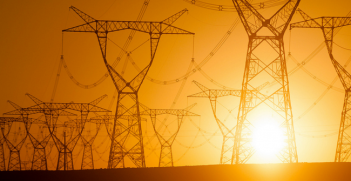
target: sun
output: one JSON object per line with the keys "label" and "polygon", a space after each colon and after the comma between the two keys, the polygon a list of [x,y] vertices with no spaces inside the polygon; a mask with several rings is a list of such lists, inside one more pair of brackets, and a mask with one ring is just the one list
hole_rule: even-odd
{"label": "sun", "polygon": [[252,137],[252,144],[257,153],[263,156],[268,157],[274,156],[278,154],[284,147],[285,145],[283,128],[279,126],[279,123],[272,118],[261,118],[258,124],[256,124],[254,130],[253,128]]}

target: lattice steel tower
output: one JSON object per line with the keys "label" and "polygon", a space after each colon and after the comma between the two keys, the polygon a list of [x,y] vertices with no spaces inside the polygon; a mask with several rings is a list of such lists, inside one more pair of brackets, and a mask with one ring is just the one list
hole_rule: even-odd
{"label": "lattice steel tower", "polygon": [[[249,39],[247,54],[242,85],[242,91],[235,135],[232,163],[238,164],[245,163],[250,157],[252,152],[250,123],[247,119],[247,115],[258,106],[263,103],[267,105],[275,111],[284,120],[282,124],[284,128],[286,139],[286,144],[278,157],[283,162],[293,163],[298,161],[293,122],[293,118],[290,99],[288,76],[286,63],[283,36],[301,0],[290,0],[269,19],[264,18],[250,3],[245,0],[232,0],[242,22],[248,35]],[[266,82],[267,77],[273,80],[276,85],[267,97],[259,92],[258,98],[253,101],[253,97],[249,90],[254,89],[259,84]],[[267,48],[263,50],[259,47],[263,43],[268,44]]]}
{"label": "lattice steel tower", "polygon": [[322,17],[311,19],[307,14],[300,10],[298,10],[304,19],[305,21],[295,23],[291,24],[291,28],[318,28],[322,29],[325,41],[331,61],[345,90],[345,94],[342,115],[341,113],[341,118],[338,137],[336,152],[335,157],[335,162],[346,162],[349,157],[351,153],[351,130],[347,128],[351,127],[351,111],[350,113],[351,104],[350,100],[351,94],[351,75],[346,71],[344,67],[337,62],[333,55],[333,39],[336,32],[336,29],[345,26],[351,25],[351,17]]}
{"label": "lattice steel tower", "polygon": [[[209,89],[207,88],[203,85],[195,81],[192,81],[203,91],[189,96],[187,97],[208,98],[209,98],[211,105],[212,111],[216,120],[216,122],[222,134],[223,138],[221,153],[220,160],[220,164],[230,164],[232,158],[235,134],[235,126],[228,125],[228,123],[225,123],[225,120],[220,120],[218,116],[217,115],[217,99],[223,97],[232,96],[237,97],[241,97],[241,90],[216,89]],[[254,90],[251,90],[252,95],[255,95],[251,98],[255,99],[258,91],[259,91],[269,84],[269,82],[266,82],[266,83],[258,87]],[[253,150],[252,151],[249,155],[249,157],[254,153]]]}
{"label": "lattice steel tower", "polygon": [[[65,32],[87,32],[96,33],[104,62],[118,92],[118,97],[113,131],[111,137],[111,145],[108,164],[108,168],[124,167],[124,157],[128,156],[133,163],[138,167],[145,167],[145,161],[141,123],[138,92],[149,70],[154,59],[155,55],[161,35],[168,34],[195,34],[188,31],[172,26],[172,25],[177,19],[187,11],[186,9],[181,11],[170,17],[160,22],[142,21],[119,21],[97,20],[74,7],[71,7],[86,23],[62,31]],[[151,59],[148,65],[139,72],[131,81],[127,81],[123,75],[119,73],[108,63],[106,54],[107,40],[108,33],[109,33],[128,29],[150,34]],[[136,117],[135,121],[126,124],[120,121],[119,117],[128,115]],[[120,144],[120,140],[124,139],[125,135],[120,133],[129,133],[128,144],[124,145]],[[123,123],[127,128],[127,132],[123,131]],[[122,104],[127,108],[123,109]]]}
{"label": "lattice steel tower", "polygon": [[[196,105],[196,103],[192,105],[184,109],[150,109],[147,107],[143,105],[141,105],[145,111],[140,113],[142,114],[140,115],[149,115],[155,132],[155,134],[158,139],[160,143],[161,147],[159,162],[159,167],[172,167],[174,166],[173,157],[172,146],[179,132],[181,126],[183,122],[183,118],[185,117],[192,116],[200,116],[196,114],[189,111]],[[171,124],[167,123],[167,119],[163,120],[164,121],[157,120],[157,115],[170,115],[177,116],[177,130],[173,131],[168,130],[169,136],[164,135],[164,130],[162,131],[158,130],[162,127],[161,126],[157,128],[158,122],[161,122],[160,126],[161,125],[167,129],[170,125]]]}

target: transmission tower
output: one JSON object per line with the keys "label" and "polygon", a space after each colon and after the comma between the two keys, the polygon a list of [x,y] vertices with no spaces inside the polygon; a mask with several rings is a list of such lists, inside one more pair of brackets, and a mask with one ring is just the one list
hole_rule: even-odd
{"label": "transmission tower", "polygon": [[[57,166],[57,170],[68,170],[73,169],[73,162],[72,153],[80,137],[89,113],[92,112],[110,112],[110,111],[97,106],[96,105],[108,95],[104,95],[89,103],[60,103],[44,102],[40,100],[32,95],[26,94],[37,105],[26,108],[23,108],[11,102],[10,103],[17,109],[3,114],[5,115],[20,115],[27,118],[29,114],[43,113],[45,116],[45,121],[50,134],[54,141],[57,148],[59,152],[59,156]],[[57,123],[59,116],[75,116],[77,115],[66,111],[66,109],[75,111],[80,112],[81,119],[77,119],[75,128],[77,129],[77,135],[71,140],[66,140],[66,133],[64,133],[63,140],[60,140],[56,135]],[[60,126],[66,127],[68,123],[65,124]],[[38,152],[38,154],[43,154],[43,152]],[[40,155],[43,157],[46,155]]]}
{"label": "transmission tower", "polygon": [[[27,131],[27,132],[34,149],[33,158],[31,162],[31,170],[48,170],[47,165],[46,151],[45,149],[51,137],[50,133],[44,136],[43,135],[35,137],[31,132],[29,128]],[[33,123],[35,125],[42,125],[42,129],[38,128],[41,133],[43,131],[41,130],[46,126],[46,122],[41,120],[35,120],[30,123],[33,127]]]}
{"label": "transmission tower", "polygon": [[351,25],[351,17],[321,17],[313,19],[301,10],[297,10],[301,14],[305,21],[295,23],[291,24],[290,28],[318,28],[322,29],[325,41],[331,61],[345,90],[345,94],[342,115],[341,113],[341,118],[338,137],[336,152],[334,162],[346,162],[349,157],[351,153],[351,133],[350,129],[348,129],[351,125],[351,114],[350,110],[351,106],[351,102],[349,101],[351,96],[351,75],[344,68],[344,67],[337,62],[333,55],[333,40],[335,33],[335,29],[346,26]]}
{"label": "transmission tower", "polygon": [[[3,114],[6,115],[19,115],[25,119],[29,119],[28,116],[39,113],[44,113],[45,117],[45,124],[49,131],[50,136],[47,137],[43,140],[39,142],[34,137],[29,134],[30,139],[33,143],[34,150],[32,164],[32,169],[38,169],[43,170],[41,169],[47,168],[47,164],[45,152],[45,148],[47,144],[50,137],[53,137],[54,131],[55,126],[59,116],[75,116],[77,115],[72,113],[62,110],[67,108],[67,105],[61,104],[56,105],[55,103],[47,104],[40,101],[40,100],[29,94],[27,94],[33,101],[37,103],[37,105],[26,108],[23,108],[14,103],[10,101],[9,102],[16,110],[11,111]],[[24,123],[32,123],[27,121]]]}
{"label": "transmission tower", "polygon": [[[173,167],[173,161],[172,146],[175,139],[179,132],[181,125],[183,122],[183,118],[189,116],[200,116],[196,114],[189,111],[192,108],[196,105],[196,103],[184,109],[150,109],[146,107],[147,106],[141,104],[145,111],[140,113],[142,115],[149,115],[156,135],[160,143],[161,147],[159,162],[159,167]],[[175,132],[174,133],[168,132],[171,134],[170,135],[167,139],[165,135],[164,135],[156,128],[157,126],[157,122],[161,120],[157,120],[157,115],[172,115],[177,116],[177,128]],[[167,121],[166,119],[160,122],[163,125],[167,128],[169,125],[165,122]]]}
{"label": "transmission tower", "polygon": [[[240,102],[235,135],[232,163],[238,164],[245,163],[250,157],[253,149],[250,143],[250,138],[251,132],[250,127],[250,123],[247,119],[247,115],[254,109],[262,103],[264,103],[274,110],[279,115],[283,118],[282,126],[286,127],[285,134],[287,142],[280,154],[279,159],[283,162],[293,163],[298,161],[293,121],[290,98],[289,86],[285,55],[283,37],[286,30],[301,0],[290,0],[269,19],[264,18],[250,3],[245,0],[232,0],[247,33],[249,38],[248,48],[242,85],[242,92]],[[267,76],[279,85],[269,96],[259,96],[259,101],[252,102],[252,95],[249,90],[255,88],[255,84],[267,78]],[[266,42],[274,53],[268,55],[267,50],[261,50],[258,48]],[[266,58],[274,55],[274,58]]]}
{"label": "transmission tower", "polygon": [[[53,139],[59,153],[57,165],[56,170],[74,170],[73,161],[73,151],[80,137],[78,123],[78,121],[73,121],[69,120],[71,121],[66,121],[62,124],[56,124],[52,129],[54,133],[53,134]],[[64,129],[62,133],[62,139],[63,140],[59,139],[59,135],[57,132],[57,128],[58,128],[61,127]],[[77,133],[75,136],[74,133],[75,129]]]}
{"label": "transmission tower", "polygon": [[[142,21],[117,21],[97,20],[86,14],[75,7],[71,6],[71,9],[77,13],[85,22],[85,24],[79,25],[62,31],[65,32],[88,32],[95,33],[98,39],[103,59],[110,75],[118,92],[118,96],[113,131],[108,164],[108,168],[116,168],[121,166],[122,161],[127,154],[130,157],[132,162],[138,167],[145,167],[145,160],[143,142],[139,104],[138,92],[143,81],[149,70],[154,59],[158,44],[162,34],[195,34],[188,31],[172,26],[172,25],[179,17],[187,11],[186,9],[160,22]],[[107,37],[108,33],[118,31],[125,30],[128,29],[133,30],[150,34],[151,58],[150,63],[143,69],[130,81],[128,81],[111,66],[109,64],[106,57]],[[118,126],[124,123],[120,122],[119,124],[119,116],[123,115],[129,115],[136,116],[135,123],[128,125],[126,128],[135,133],[129,135],[133,138],[128,140],[128,148],[124,147],[123,149],[117,140],[119,139],[116,133],[123,129]],[[120,104],[126,105],[128,109],[120,111]],[[122,153],[124,149],[128,152]],[[122,112],[122,115],[117,113]]]}
{"label": "transmission tower", "polygon": [[[0,138],[0,171],[6,171],[5,159],[4,144],[6,140],[4,139],[9,135],[13,121],[14,120],[18,118],[8,117],[0,117],[0,127],[1,131]],[[5,127],[7,127],[7,132],[5,132]]]}
{"label": "transmission tower", "polygon": [[[94,169],[93,150],[93,144],[100,130],[101,126],[102,123],[103,125],[103,120],[101,119],[91,119],[87,121],[92,124],[95,124],[95,134],[91,135],[89,135],[90,134],[90,130],[87,131],[88,133],[88,135],[87,135],[82,134],[81,139],[84,147],[83,152],[82,162],[81,165],[81,169]],[[86,130],[86,127],[85,128]]]}
{"label": "transmission tower", "polygon": [[[203,85],[195,81],[192,81],[203,91],[189,96],[187,97],[209,98],[211,105],[212,110],[218,126],[222,134],[223,138],[221,153],[220,160],[220,164],[230,164],[231,162],[233,150],[234,142],[234,132],[235,127],[229,127],[221,120],[217,117],[217,98],[229,96],[241,97],[241,90],[237,90],[217,89],[209,89],[207,88]],[[268,82],[253,90],[252,92],[256,92],[262,89],[270,83]],[[251,156],[253,153],[252,151]]]}
{"label": "transmission tower", "polygon": [[[8,118],[1,118],[1,120],[5,122],[1,128],[2,130],[2,135],[4,138],[10,151],[9,161],[8,166],[8,171],[13,171],[17,170],[18,171],[22,170],[21,165],[20,151],[27,137],[26,131],[22,131],[26,134],[20,138],[18,138],[21,133],[20,126],[18,132],[15,130],[13,137],[10,137],[10,129],[14,127],[11,125],[16,122],[20,124],[23,123],[26,128],[24,129],[27,130],[30,128],[30,124],[27,124],[24,122],[30,120],[22,117],[15,118],[11,117],[6,117]],[[6,137],[5,133],[7,133]],[[17,140],[20,139],[19,141]]]}
{"label": "transmission tower", "polygon": [[[127,125],[131,125],[136,123],[137,121],[137,117],[133,115],[121,115],[120,116],[121,112],[119,112],[119,122],[117,122],[118,126],[117,128],[121,128],[115,130],[116,139],[116,143],[120,144],[119,145],[119,148],[121,148],[118,152],[121,158],[120,157],[121,160],[119,164],[124,168],[125,166],[124,157],[126,156],[131,159],[133,159],[132,155],[128,154],[128,150],[126,148],[125,150],[125,145],[128,138],[132,134],[133,136],[137,136],[135,132],[127,127],[131,127]],[[104,114],[106,115],[100,115],[96,114],[97,116],[90,119],[92,120],[96,119],[101,120],[104,122],[108,136],[109,136],[110,140],[112,140],[112,132],[113,132],[110,125],[113,125],[116,116],[114,115]],[[126,108],[122,105],[120,105],[122,109],[119,110],[126,110]],[[126,125],[121,123],[123,119],[128,124]],[[141,121],[147,121],[147,119],[141,117]]]}

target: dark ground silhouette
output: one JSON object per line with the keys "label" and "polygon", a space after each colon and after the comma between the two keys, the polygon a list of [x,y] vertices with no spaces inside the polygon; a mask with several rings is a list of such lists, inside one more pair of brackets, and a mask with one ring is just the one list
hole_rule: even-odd
{"label": "dark ground silhouette", "polygon": [[276,180],[298,180],[296,181],[305,180],[312,181],[316,180],[320,181],[325,180],[332,180],[336,181],[343,180],[351,180],[351,163],[298,163],[294,164],[256,164],[234,165],[217,165],[195,166],[189,166],[161,168],[135,168],[113,169],[82,170],[68,171],[18,171],[0,172],[0,180],[3,181],[21,180],[32,181],[38,181],[42,180],[49,181],[98,181],[121,180],[131,181],[136,180],[141,181],[145,180],[156,181],[199,181],[236,180],[265,180],[269,181]]}

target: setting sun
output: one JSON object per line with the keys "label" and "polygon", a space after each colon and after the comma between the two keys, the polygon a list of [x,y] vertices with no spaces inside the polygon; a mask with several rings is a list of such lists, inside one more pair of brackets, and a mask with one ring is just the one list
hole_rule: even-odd
{"label": "setting sun", "polygon": [[252,140],[252,144],[257,153],[265,157],[271,157],[277,155],[281,151],[284,146],[284,141],[283,128],[280,127],[277,121],[275,121],[273,117],[269,118],[264,118],[260,120],[260,122],[253,130]]}

